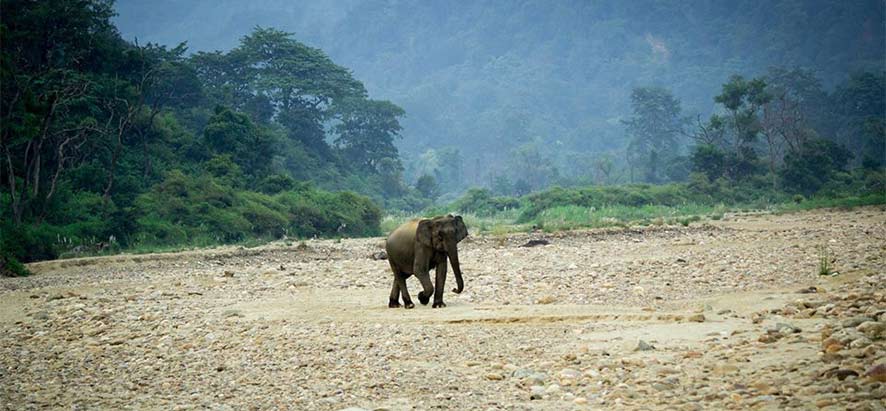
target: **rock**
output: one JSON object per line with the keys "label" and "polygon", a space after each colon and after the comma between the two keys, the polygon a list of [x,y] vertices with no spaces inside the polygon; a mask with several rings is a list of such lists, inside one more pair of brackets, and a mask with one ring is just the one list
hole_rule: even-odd
{"label": "rock", "polygon": [[387,257],[386,251],[379,251],[374,253],[369,257],[372,259],[377,261],[380,260],[387,260],[388,256]]}
{"label": "rock", "polygon": [[759,381],[758,381],[751,384],[751,387],[757,391],[763,394],[768,394],[772,392],[772,389],[770,385],[765,382]]}
{"label": "rock", "polygon": [[238,317],[242,317],[244,316],[239,310],[229,309],[230,310],[225,310],[222,315],[224,319],[225,318]]}
{"label": "rock", "polygon": [[782,334],[775,332],[777,333],[769,333],[761,335],[758,339],[759,342],[764,343],[772,343],[778,341],[781,337],[782,339]]}
{"label": "rock", "polygon": [[534,400],[541,399],[544,397],[545,393],[545,388],[542,386],[535,385],[530,387],[530,400]]}
{"label": "rock", "polygon": [[545,239],[533,239],[520,246],[521,247],[531,247],[548,245],[551,243],[547,240]]}
{"label": "rock", "polygon": [[512,377],[519,379],[523,379],[531,376],[534,372],[533,370],[525,369],[517,369],[512,372]]}
{"label": "rock", "polygon": [[819,288],[815,286],[811,286],[797,291],[797,293],[804,294],[812,294],[821,292]]}
{"label": "rock", "polygon": [[559,385],[557,384],[551,384],[545,389],[545,393],[549,395],[553,395],[559,393],[561,389]]}
{"label": "rock", "polygon": [[562,370],[561,370],[559,374],[557,375],[561,378],[570,379],[578,379],[581,375],[579,371],[573,369],[567,368]]}
{"label": "rock", "polygon": [[556,298],[550,295],[545,295],[537,300],[535,304],[550,304],[556,301]]}
{"label": "rock", "polygon": [[851,369],[847,369],[834,369],[827,371],[824,375],[831,378],[835,377],[842,381],[843,380],[850,376],[856,377],[859,375],[857,371]]}
{"label": "rock", "polygon": [[855,349],[863,349],[870,345],[871,345],[872,341],[866,337],[860,337],[850,342],[849,347]]}
{"label": "rock", "polygon": [[735,365],[731,364],[722,364],[716,365],[713,369],[713,373],[716,375],[726,375],[738,372],[739,368]]}
{"label": "rock", "polygon": [[690,322],[698,322],[700,323],[705,321],[705,317],[704,315],[699,313],[700,314],[695,314],[688,317],[687,320]]}
{"label": "rock", "polygon": [[886,363],[883,363],[872,366],[865,371],[864,376],[869,379],[873,381],[882,382],[886,382]]}
{"label": "rock", "polygon": [[801,329],[790,324],[786,323],[776,323],[773,329],[778,332],[782,334],[801,333]]}
{"label": "rock", "polygon": [[492,372],[485,375],[486,380],[495,381],[503,380],[504,378],[502,374],[496,372]]}
{"label": "rock", "polygon": [[881,322],[871,321],[865,321],[857,326],[856,330],[863,333],[868,337],[874,339],[878,338],[884,334],[884,329],[886,329],[886,324]]}
{"label": "rock", "polygon": [[875,321],[871,318],[866,316],[857,316],[843,321],[841,324],[843,328],[854,328],[866,322]]}
{"label": "rock", "polygon": [[234,272],[232,271],[227,271],[227,270],[223,272],[223,277],[227,277],[229,278],[234,277]]}
{"label": "rock", "polygon": [[637,346],[634,351],[648,351],[656,349],[653,345],[649,344],[643,340],[639,340]]}
{"label": "rock", "polygon": [[573,399],[573,403],[579,405],[584,405],[588,403],[588,402],[587,398],[583,397],[577,397]]}
{"label": "rock", "polygon": [[543,373],[539,372],[538,372],[531,374],[529,377],[530,382],[537,384],[543,384],[545,380],[546,382],[547,376],[547,375]]}
{"label": "rock", "polygon": [[347,408],[341,409],[338,411],[370,411],[363,408],[355,407],[349,407]]}
{"label": "rock", "polygon": [[838,352],[844,348],[844,346],[838,342],[836,342],[827,346],[824,351],[829,354]]}

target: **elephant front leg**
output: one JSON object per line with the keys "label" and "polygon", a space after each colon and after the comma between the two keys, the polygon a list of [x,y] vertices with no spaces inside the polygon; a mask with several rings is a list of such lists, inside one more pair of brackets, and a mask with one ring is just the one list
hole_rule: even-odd
{"label": "elephant front leg", "polygon": [[445,257],[442,261],[437,264],[436,270],[435,287],[433,308],[444,307],[447,305],[443,301],[443,296],[445,288],[445,284],[447,273],[447,263]]}
{"label": "elephant front leg", "polygon": [[414,266],[414,274],[418,279],[422,285],[423,289],[418,295],[419,300],[423,305],[427,305],[431,297],[434,293],[434,286],[429,277],[429,262],[432,254],[426,254],[429,252],[421,252],[417,251]]}
{"label": "elephant front leg", "polygon": [[403,300],[403,306],[407,309],[411,309],[415,307],[414,303],[412,301],[407,289],[405,276],[400,275],[396,275],[395,278],[398,287]]}

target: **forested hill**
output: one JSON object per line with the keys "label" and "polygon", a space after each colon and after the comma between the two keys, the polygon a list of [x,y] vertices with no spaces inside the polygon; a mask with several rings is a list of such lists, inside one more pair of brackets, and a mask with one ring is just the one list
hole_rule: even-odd
{"label": "forested hill", "polygon": [[0,274],[5,273],[6,257],[27,261],[129,248],[213,244],[286,237],[377,235],[383,206],[416,198],[403,182],[401,161],[393,142],[398,136],[403,109],[388,101],[371,99],[363,84],[319,49],[308,47],[283,31],[256,27],[230,51],[185,55],[185,45],[172,47],[125,41],[112,23],[113,2],[98,0],[9,1],[1,2],[0,101]]}
{"label": "forested hill", "polygon": [[[120,26],[124,36],[174,44],[186,38],[193,50],[229,49],[256,24],[295,32],[298,39],[327,51],[334,60],[350,68],[372,94],[395,102],[405,109],[403,140],[399,142],[410,181],[428,169],[428,164],[461,161],[462,169],[438,174],[446,190],[473,184],[488,185],[497,168],[503,174],[506,162],[520,155],[512,150],[527,144],[555,147],[554,160],[561,174],[570,174],[568,159],[589,152],[609,152],[617,161],[623,158],[626,131],[620,120],[630,114],[630,95],[634,87],[661,86],[673,91],[688,115],[713,111],[713,98],[731,75],[759,76],[772,66],[811,70],[827,89],[847,80],[851,72],[884,69],[884,3],[880,1],[788,0],[766,1],[512,1],[452,2],[352,0],[335,2],[266,0],[245,2],[233,1],[146,2],[123,0],[118,4]],[[452,160],[454,149],[460,158]]]}

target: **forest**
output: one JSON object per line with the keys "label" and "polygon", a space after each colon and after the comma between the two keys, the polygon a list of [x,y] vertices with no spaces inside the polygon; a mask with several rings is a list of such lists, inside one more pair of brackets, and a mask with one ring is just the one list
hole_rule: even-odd
{"label": "forest", "polygon": [[[328,46],[338,54],[346,41],[369,50],[372,40],[394,48],[365,58],[364,64],[393,61],[382,79],[375,77],[371,87],[321,49],[304,43],[300,34],[254,23],[224,51],[192,50],[185,35],[172,44],[125,40],[114,21],[119,5],[107,0],[4,0],[0,22],[0,257],[4,273],[24,273],[20,263],[73,256],[320,237],[382,236],[390,220],[455,211],[469,215],[475,228],[494,230],[498,220],[528,227],[554,229],[667,219],[685,224],[735,206],[760,209],[886,203],[886,71],[882,14],[864,20],[863,8],[827,1],[834,33],[851,33],[824,44],[796,44],[809,30],[791,26],[788,35],[736,27],[762,45],[745,61],[724,58],[728,44],[709,45],[709,49],[666,48],[651,31],[675,29],[619,17],[634,10],[606,9],[604,23],[580,27],[589,42],[571,42],[568,29],[577,24],[566,6],[544,14],[552,17],[516,41],[496,32],[464,31],[464,38],[485,40],[481,45],[444,45],[467,61],[498,49],[498,60],[483,62],[482,74],[464,62],[464,72],[434,70],[434,60],[420,60],[413,46],[400,45],[403,33],[360,31],[394,27],[385,20],[402,17],[375,2],[355,3],[336,21],[354,29]],[[588,70],[635,77],[614,91],[603,87],[616,79],[604,76],[589,84],[581,80]],[[615,35],[645,51],[611,57],[604,46]],[[546,54],[532,48],[545,28],[565,22],[565,33],[548,40]],[[419,8],[407,29],[416,29],[441,10]],[[449,11],[444,26],[465,27],[469,11]],[[731,22],[748,21],[760,11],[742,2]],[[815,8],[805,3],[779,14],[793,20]],[[529,10],[520,9],[500,30],[512,29]],[[672,18],[697,19],[723,10],[705,10]],[[718,24],[692,25],[700,37]],[[860,16],[864,24],[841,19],[847,15]],[[628,35],[636,24],[645,24],[639,35]],[[630,63],[634,71],[617,70],[617,65]],[[436,77],[436,84],[409,81]],[[306,35],[315,41],[330,32]],[[549,55],[545,70],[534,70]],[[558,63],[568,53],[570,64]]]}

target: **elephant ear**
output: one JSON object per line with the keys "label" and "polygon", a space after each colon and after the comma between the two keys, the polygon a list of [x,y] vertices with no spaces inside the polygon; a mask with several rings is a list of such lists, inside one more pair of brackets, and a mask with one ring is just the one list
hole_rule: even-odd
{"label": "elephant ear", "polygon": [[433,248],[434,245],[432,231],[433,222],[430,220],[421,220],[418,225],[416,231],[416,242],[417,242],[427,247]]}
{"label": "elephant ear", "polygon": [[454,218],[456,234],[456,241],[459,242],[463,240],[463,239],[467,237],[468,233],[467,229],[463,221],[461,216],[455,216]]}

